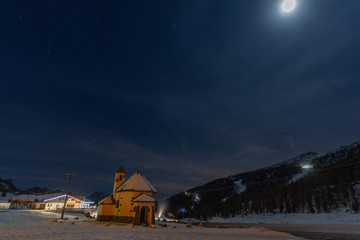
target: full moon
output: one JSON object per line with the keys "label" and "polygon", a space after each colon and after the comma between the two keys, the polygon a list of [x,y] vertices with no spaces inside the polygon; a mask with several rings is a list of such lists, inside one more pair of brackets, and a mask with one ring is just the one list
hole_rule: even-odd
{"label": "full moon", "polygon": [[289,13],[290,12],[294,10],[296,5],[296,4],[295,0],[284,0],[284,2],[283,2],[281,7],[283,12]]}

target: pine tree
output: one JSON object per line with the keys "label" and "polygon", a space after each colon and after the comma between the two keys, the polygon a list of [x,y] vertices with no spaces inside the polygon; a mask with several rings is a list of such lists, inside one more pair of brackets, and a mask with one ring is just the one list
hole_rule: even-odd
{"label": "pine tree", "polygon": [[329,212],[328,203],[326,196],[327,195],[323,192],[325,191],[320,192],[323,194],[321,194],[322,198],[322,202],[321,200],[322,204],[322,207],[325,212]]}
{"label": "pine tree", "polygon": [[321,212],[321,199],[318,192],[316,191],[314,195],[315,199],[314,197],[315,203],[315,207],[317,212]]}
{"label": "pine tree", "polygon": [[352,209],[356,214],[359,210],[359,200],[358,202],[357,198],[354,198],[352,205]]}

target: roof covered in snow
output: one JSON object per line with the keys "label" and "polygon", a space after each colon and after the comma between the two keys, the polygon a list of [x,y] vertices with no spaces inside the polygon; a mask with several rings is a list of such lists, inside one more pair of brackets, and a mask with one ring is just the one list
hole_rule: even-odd
{"label": "roof covered in snow", "polygon": [[[44,201],[42,202],[63,202],[66,196],[66,194],[62,194],[64,195],[60,195],[52,198],[42,200]],[[74,200],[80,202],[85,202],[85,199],[83,200],[80,199],[72,196],[71,195],[67,195],[69,201],[70,200]],[[92,202],[87,202],[90,203],[94,203]]]}
{"label": "roof covered in snow", "polygon": [[110,195],[98,202],[98,205],[105,204],[105,205],[108,204],[115,204],[115,199],[114,199],[112,194]]}
{"label": "roof covered in snow", "polygon": [[152,197],[146,194],[141,194],[141,195],[134,199],[133,202],[155,202],[155,199]]}
{"label": "roof covered in snow", "polygon": [[152,192],[157,192],[157,191],[142,174],[139,171],[134,174],[116,190],[116,192],[123,191],[133,191]]}

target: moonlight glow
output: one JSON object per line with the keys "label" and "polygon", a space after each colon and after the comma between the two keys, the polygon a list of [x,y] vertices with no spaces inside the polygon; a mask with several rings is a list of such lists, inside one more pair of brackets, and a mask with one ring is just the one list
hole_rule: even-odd
{"label": "moonlight glow", "polygon": [[295,0],[284,0],[284,1],[281,6],[282,11],[287,13],[291,12],[295,9],[296,5],[296,4]]}

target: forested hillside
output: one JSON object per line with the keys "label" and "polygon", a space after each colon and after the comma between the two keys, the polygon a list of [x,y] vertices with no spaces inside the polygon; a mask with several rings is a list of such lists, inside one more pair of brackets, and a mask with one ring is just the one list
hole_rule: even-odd
{"label": "forested hillside", "polygon": [[327,212],[340,208],[355,212],[359,211],[360,187],[360,143],[355,143],[326,154],[320,155],[313,153],[308,153],[272,166],[254,171],[231,176],[213,181],[203,186],[191,189],[183,193],[178,194],[168,199],[169,206],[168,214],[177,217],[192,217],[206,219],[215,216],[229,217],[241,214],[287,213],[310,212],[308,213]]}

